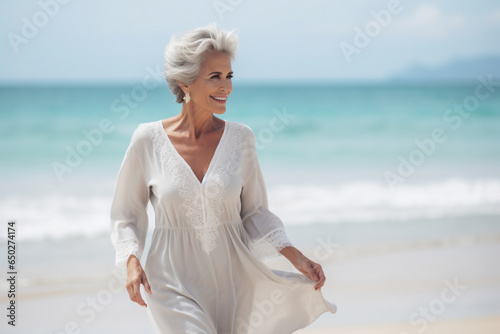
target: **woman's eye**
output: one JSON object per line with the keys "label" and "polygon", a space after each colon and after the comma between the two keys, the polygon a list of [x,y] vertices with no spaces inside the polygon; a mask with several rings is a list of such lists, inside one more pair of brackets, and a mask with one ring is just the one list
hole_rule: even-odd
{"label": "woman's eye", "polygon": [[[211,79],[218,78],[219,78],[219,75],[215,75],[211,77]],[[232,77],[233,79],[233,75],[228,75],[227,78],[231,79]]]}

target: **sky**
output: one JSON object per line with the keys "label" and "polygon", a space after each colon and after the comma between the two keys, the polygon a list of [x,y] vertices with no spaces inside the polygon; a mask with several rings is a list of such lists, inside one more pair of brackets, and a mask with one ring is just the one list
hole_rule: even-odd
{"label": "sky", "polygon": [[265,82],[374,81],[383,80],[416,64],[438,66],[457,59],[466,59],[490,55],[500,55],[500,1],[472,0],[443,1],[389,0],[298,1],[294,0],[215,0],[169,1],[161,0],[139,1],[117,0],[33,0],[14,1],[0,1],[0,83],[80,83],[135,82],[144,77],[148,68],[162,71],[164,50],[172,35],[214,22],[224,29],[235,30],[239,37],[238,57],[232,64],[235,78],[243,82]]}

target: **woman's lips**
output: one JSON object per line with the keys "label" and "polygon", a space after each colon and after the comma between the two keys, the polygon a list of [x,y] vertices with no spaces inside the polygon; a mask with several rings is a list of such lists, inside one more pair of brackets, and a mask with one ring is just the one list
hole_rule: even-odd
{"label": "woman's lips", "polygon": [[225,104],[227,100],[227,96],[210,96],[212,99],[218,103],[223,104]]}

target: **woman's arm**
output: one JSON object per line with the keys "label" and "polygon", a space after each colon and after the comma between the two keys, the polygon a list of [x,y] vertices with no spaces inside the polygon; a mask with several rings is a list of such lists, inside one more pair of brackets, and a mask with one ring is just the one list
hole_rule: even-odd
{"label": "woman's arm", "polygon": [[249,247],[253,254],[260,258],[278,255],[280,250],[292,244],[286,235],[285,228],[281,219],[268,209],[268,203],[267,192],[264,178],[258,160],[256,149],[256,139],[252,130],[248,127],[247,132],[246,145],[242,152],[242,175],[243,183],[240,196],[241,202],[241,208],[240,215],[249,240]]}
{"label": "woman's arm", "polygon": [[131,300],[141,305],[146,306],[139,291],[140,284],[144,284],[146,291],[151,292],[146,276],[139,261],[144,249],[148,226],[147,206],[149,199],[149,189],[145,177],[144,161],[140,143],[141,134],[140,125],[134,133],[119,170],[110,212],[110,235],[112,243],[116,251],[115,265],[122,283],[126,285]]}
{"label": "woman's arm", "polygon": [[258,160],[256,149],[256,137],[250,128],[249,135],[245,150],[243,175],[244,183],[241,194],[241,217],[250,240],[249,246],[253,253],[260,257],[264,257],[280,253],[284,256],[302,273],[306,276],[316,281],[315,290],[321,288],[325,281],[325,276],[320,265],[310,260],[302,254],[299,250],[295,248],[287,237],[284,225],[280,218],[268,209],[268,203],[267,192],[263,175]]}

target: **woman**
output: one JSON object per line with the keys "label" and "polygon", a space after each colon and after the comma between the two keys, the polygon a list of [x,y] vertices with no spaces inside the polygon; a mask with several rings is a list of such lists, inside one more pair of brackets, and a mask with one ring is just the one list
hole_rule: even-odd
{"label": "woman", "polygon": [[[186,33],[177,39],[173,38],[167,47],[165,57],[165,75],[170,89],[183,108],[179,115],[163,120],[140,124],[134,132],[119,171],[111,211],[111,238],[116,251],[116,266],[120,270],[131,300],[146,308],[157,333],[274,333],[290,333],[309,324],[325,311],[336,312],[336,307],[324,299],[320,290],[326,279],[320,265],[310,260],[292,245],[286,235],[282,221],[269,210],[266,189],[256,152],[256,138],[250,127],[241,123],[225,121],[213,115],[225,113],[227,100],[233,88],[231,62],[235,57],[237,38],[233,33],[221,30],[213,24]],[[261,261],[261,257],[275,255],[280,252],[303,274],[271,270]],[[155,228],[144,268],[140,261],[143,252],[148,226],[147,205],[150,200],[155,212]],[[145,288],[147,304],[140,295],[141,283]]]}

